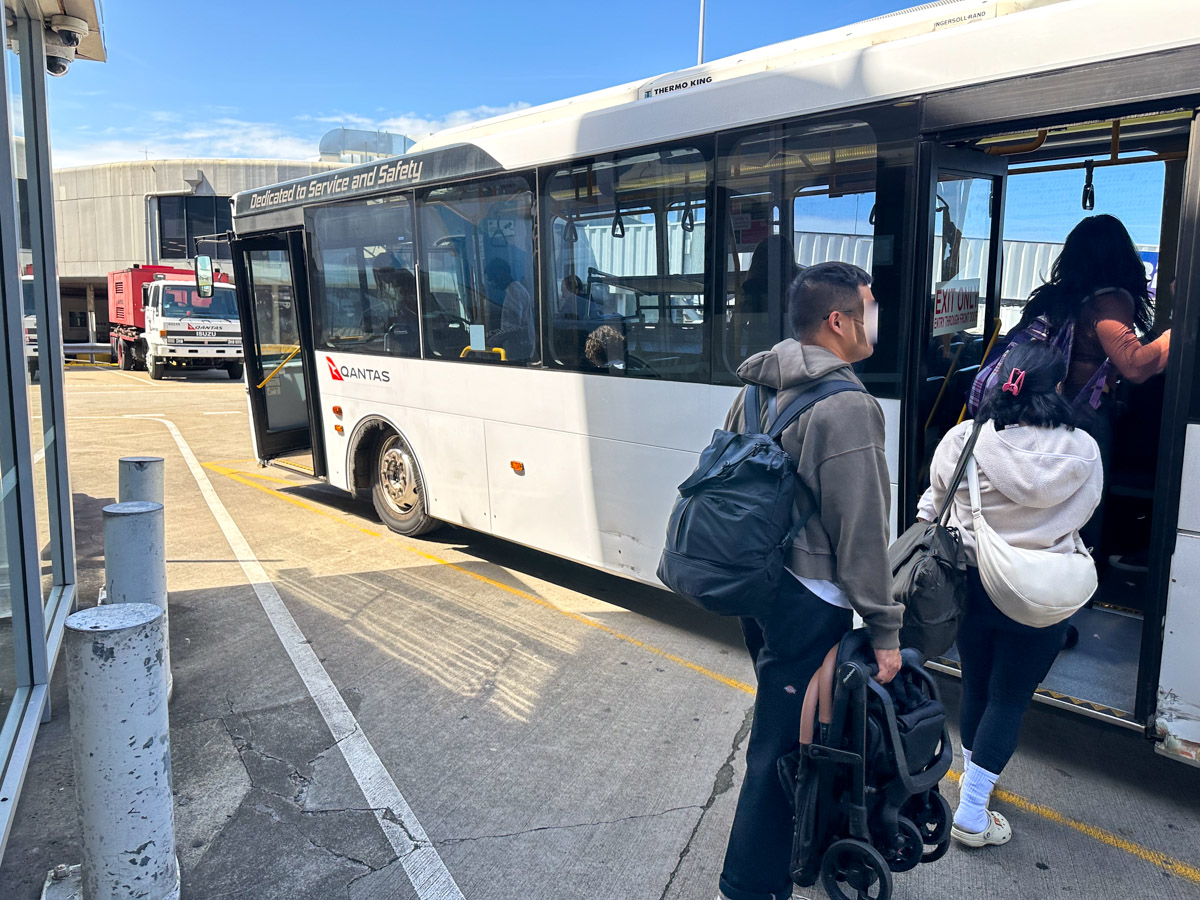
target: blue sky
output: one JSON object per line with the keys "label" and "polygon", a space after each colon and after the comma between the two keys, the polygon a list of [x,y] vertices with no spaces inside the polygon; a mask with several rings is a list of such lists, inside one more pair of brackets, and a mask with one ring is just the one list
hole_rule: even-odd
{"label": "blue sky", "polygon": [[[109,62],[102,64],[79,61],[64,78],[49,79],[52,143],[55,167],[144,158],[215,157],[316,158],[319,136],[337,125],[402,132],[417,137],[440,128],[684,68],[695,64],[699,0],[611,0],[583,3],[566,0],[527,0],[506,4],[449,0],[434,3],[217,0],[198,3],[109,0],[104,9]],[[917,0],[809,0],[707,0],[706,60],[851,23],[913,5]],[[1011,179],[1005,235],[1013,239],[1059,241],[1080,216],[1081,175],[1067,172],[1056,177]],[[1157,243],[1162,167],[1097,171],[1097,209],[1123,217],[1138,243]]]}
{"label": "blue sky", "polygon": [[[185,156],[314,158],[320,134],[339,125],[422,133],[530,104],[534,105],[691,66],[696,60],[699,0],[647,0],[483,2],[314,2],[310,0],[209,0],[199,3],[110,0],[104,7],[109,62],[77,62],[65,77],[51,80],[49,96],[56,167],[126,159]],[[864,19],[913,5],[895,0],[843,0],[821,3],[790,0],[707,0],[706,58],[714,58]]]}

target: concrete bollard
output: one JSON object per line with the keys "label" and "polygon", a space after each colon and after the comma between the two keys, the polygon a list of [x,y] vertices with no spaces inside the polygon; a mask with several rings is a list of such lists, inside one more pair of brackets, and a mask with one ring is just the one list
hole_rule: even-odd
{"label": "concrete bollard", "polygon": [[127,501],[103,507],[106,604],[151,603],[163,610],[164,665],[169,695],[173,690],[173,679],[170,669],[169,615],[166,571],[164,510],[161,503],[144,501]]}
{"label": "concrete bollard", "polygon": [[148,900],[175,900],[181,893],[175,846],[168,715],[166,700],[165,617],[159,606],[143,603],[126,603],[94,607],[72,614],[65,623],[71,734],[78,808],[82,830],[82,900],[113,900],[139,897]]}
{"label": "concrete bollard", "polygon": [[123,502],[138,500],[164,504],[164,461],[163,457],[145,456],[120,457],[118,465],[119,472],[118,501]]}

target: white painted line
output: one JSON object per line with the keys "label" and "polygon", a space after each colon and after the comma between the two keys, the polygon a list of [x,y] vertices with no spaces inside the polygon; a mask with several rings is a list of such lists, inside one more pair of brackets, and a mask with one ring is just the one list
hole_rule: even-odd
{"label": "white painted line", "polygon": [[153,386],[157,387],[157,384],[148,378],[142,378],[119,370],[114,372],[114,374],[134,380],[140,384]]}
{"label": "white painted line", "polygon": [[419,900],[464,900],[463,895],[408,804],[289,611],[246,540],[220,500],[206,474],[177,427],[169,419],[130,414],[123,418],[157,420],[168,428],[209,507],[260,602],[272,626],[318,708],[384,834],[397,854]]}
{"label": "white painted line", "polygon": [[[99,390],[81,390],[76,386],[72,386],[67,393],[68,398],[75,399],[109,395],[115,395],[126,397],[140,393],[145,393],[154,395],[165,394],[187,394],[192,395],[200,393],[220,393],[227,394],[231,393],[229,388],[165,388],[146,391],[140,391],[132,389],[116,390],[109,389]],[[240,402],[241,398],[237,395],[236,399]]]}
{"label": "white painted line", "polygon": [[33,460],[33,464],[36,465],[41,462],[45,455],[46,451],[44,447],[37,451],[34,455]]}

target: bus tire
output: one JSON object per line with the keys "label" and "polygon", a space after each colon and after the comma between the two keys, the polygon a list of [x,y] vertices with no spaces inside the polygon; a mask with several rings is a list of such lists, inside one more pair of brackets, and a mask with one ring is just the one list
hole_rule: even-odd
{"label": "bus tire", "polygon": [[162,380],[164,371],[164,363],[153,355],[148,355],[146,359],[146,365],[149,376],[152,380]]}
{"label": "bus tire", "polygon": [[393,531],[406,536],[414,537],[430,532],[441,524],[427,514],[423,481],[413,453],[408,445],[398,434],[388,433],[380,441],[374,457],[371,494],[374,507],[382,523]]}
{"label": "bus tire", "polygon": [[243,379],[244,365],[242,362],[228,363],[225,368],[231,380],[239,380]]}

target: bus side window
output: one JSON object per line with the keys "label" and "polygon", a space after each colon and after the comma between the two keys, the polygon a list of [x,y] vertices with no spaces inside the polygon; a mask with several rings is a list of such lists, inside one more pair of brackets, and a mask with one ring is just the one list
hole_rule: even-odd
{"label": "bus side window", "polygon": [[325,349],[403,357],[419,357],[415,255],[411,201],[405,196],[320,207],[313,212],[313,256],[317,273],[313,288],[318,344]]}
{"label": "bus side window", "polygon": [[787,324],[786,291],[793,278],[806,266],[837,259],[871,270],[874,229],[872,222],[875,194],[876,145],[872,129],[861,122],[850,121],[814,130],[799,126],[776,126],[741,137],[721,157],[718,185],[725,198],[726,220],[721,231],[725,244],[724,300],[714,381],[736,385],[736,370],[743,360],[791,335]]}
{"label": "bus side window", "polygon": [[546,295],[552,365],[592,373],[633,375],[702,382],[709,380],[709,326],[704,305],[707,282],[705,259],[706,201],[711,165],[704,152],[691,146],[607,156],[555,172],[547,182],[544,220],[550,222],[551,247]]}
{"label": "bus side window", "polygon": [[533,219],[532,194],[528,181],[516,175],[487,181],[432,190],[419,201],[425,271],[429,282],[422,296],[421,307],[426,354],[433,357],[526,366],[539,361],[538,314],[533,276]]}

